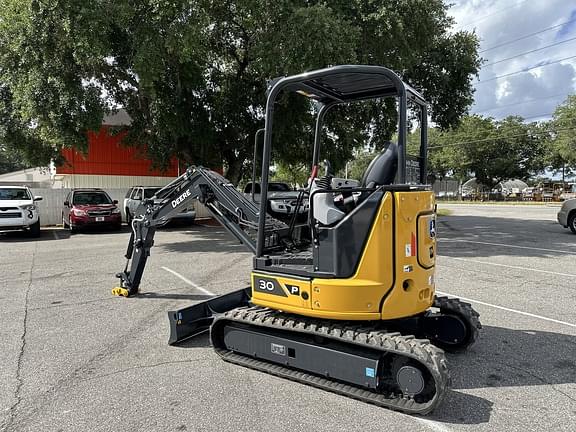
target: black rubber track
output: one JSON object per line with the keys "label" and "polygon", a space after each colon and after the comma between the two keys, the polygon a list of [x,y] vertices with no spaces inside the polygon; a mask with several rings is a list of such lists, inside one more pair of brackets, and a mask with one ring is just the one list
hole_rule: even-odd
{"label": "black rubber track", "polygon": [[[261,307],[251,306],[234,309],[216,318],[211,328],[211,337],[214,348],[223,360],[333,392],[358,400],[410,414],[427,414],[433,411],[442,401],[450,386],[450,378],[444,352],[424,339],[416,339],[412,336],[404,336],[397,332],[376,331],[369,327],[352,322],[336,322],[292,315]],[[316,375],[229,351],[220,339],[225,325],[238,325],[262,327],[319,336],[380,351],[412,359],[426,369],[434,381],[435,392],[431,399],[425,402],[418,402],[412,397],[392,393],[383,394]]]}

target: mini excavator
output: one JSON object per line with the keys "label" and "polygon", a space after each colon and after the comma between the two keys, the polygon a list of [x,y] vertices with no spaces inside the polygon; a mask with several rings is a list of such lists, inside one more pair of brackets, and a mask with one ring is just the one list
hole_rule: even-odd
{"label": "mini excavator", "polygon": [[[463,351],[474,343],[481,327],[478,315],[467,302],[435,295],[436,223],[434,194],[426,184],[427,132],[427,104],[421,95],[386,67],[342,65],[273,80],[268,85],[262,157],[261,196],[258,204],[240,192],[220,174],[202,167],[192,167],[140,205],[132,222],[132,232],[126,253],[127,263],[114,294],[129,297],[137,294],[156,229],[196,199],[207,207],[218,222],[254,253],[251,286],[169,313],[171,345],[209,331],[213,348],[223,360],[409,414],[428,414],[441,403],[451,383],[444,351]],[[309,204],[306,236],[295,225],[295,218],[284,222],[267,215],[267,198],[273,137],[272,130],[275,104],[283,92],[295,92],[310,99],[317,108],[310,185],[299,193],[294,212],[307,200]],[[373,159],[359,182],[335,178],[329,167],[319,174],[323,124],[326,114],[337,105],[394,97],[398,112],[398,139]],[[421,126],[419,155],[407,156],[407,103],[417,108]]]}

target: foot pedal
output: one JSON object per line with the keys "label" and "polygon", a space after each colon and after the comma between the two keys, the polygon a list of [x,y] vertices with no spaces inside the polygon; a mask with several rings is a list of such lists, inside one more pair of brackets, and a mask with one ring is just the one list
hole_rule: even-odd
{"label": "foot pedal", "polygon": [[116,287],[111,290],[113,296],[119,296],[128,297],[129,295],[129,291],[125,288],[120,287]]}

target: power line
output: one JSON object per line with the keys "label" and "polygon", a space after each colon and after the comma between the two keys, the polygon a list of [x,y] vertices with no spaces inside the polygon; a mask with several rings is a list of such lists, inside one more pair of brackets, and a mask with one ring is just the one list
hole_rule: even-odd
{"label": "power line", "polygon": [[551,117],[554,113],[553,111],[552,113],[548,113],[536,115],[528,117],[522,118],[525,120],[527,120],[535,118],[547,117]]}
{"label": "power line", "polygon": [[549,27],[546,28],[537,32],[531,33],[499,44],[479,51],[479,54],[498,48],[530,37],[561,27],[572,22],[576,21],[576,19],[571,19],[573,20],[566,21],[560,24]]}
{"label": "power line", "polygon": [[560,94],[558,94],[544,97],[536,98],[531,99],[514,103],[497,106],[496,106],[486,109],[480,111],[476,111],[476,113],[481,113],[503,108],[520,105],[536,101],[549,99],[566,96],[565,92]]}
{"label": "power line", "polygon": [[554,64],[567,60],[574,58],[576,58],[576,54],[572,56],[566,57],[561,59],[527,68],[525,68],[521,70],[506,74],[479,81],[475,84],[478,84],[483,83],[510,76],[529,71],[535,69],[548,66]]}
{"label": "power line", "polygon": [[[484,139],[476,140],[465,141],[441,145],[437,145],[429,146],[428,149],[450,147],[459,146],[469,144],[479,143],[498,140],[501,139],[506,139],[519,137],[526,136],[526,132],[521,134],[509,135],[504,135],[492,137]],[[546,130],[531,132],[530,135],[541,135],[552,132],[558,132],[572,130],[576,130],[576,127],[570,127],[568,128],[550,129]]]}
{"label": "power line", "polygon": [[483,68],[489,66],[501,63],[512,59],[543,50],[549,48],[566,43],[571,41],[576,40],[576,37],[572,37],[574,38],[567,39],[563,41],[558,42],[535,49],[524,52],[510,57],[486,64],[482,66]]}

